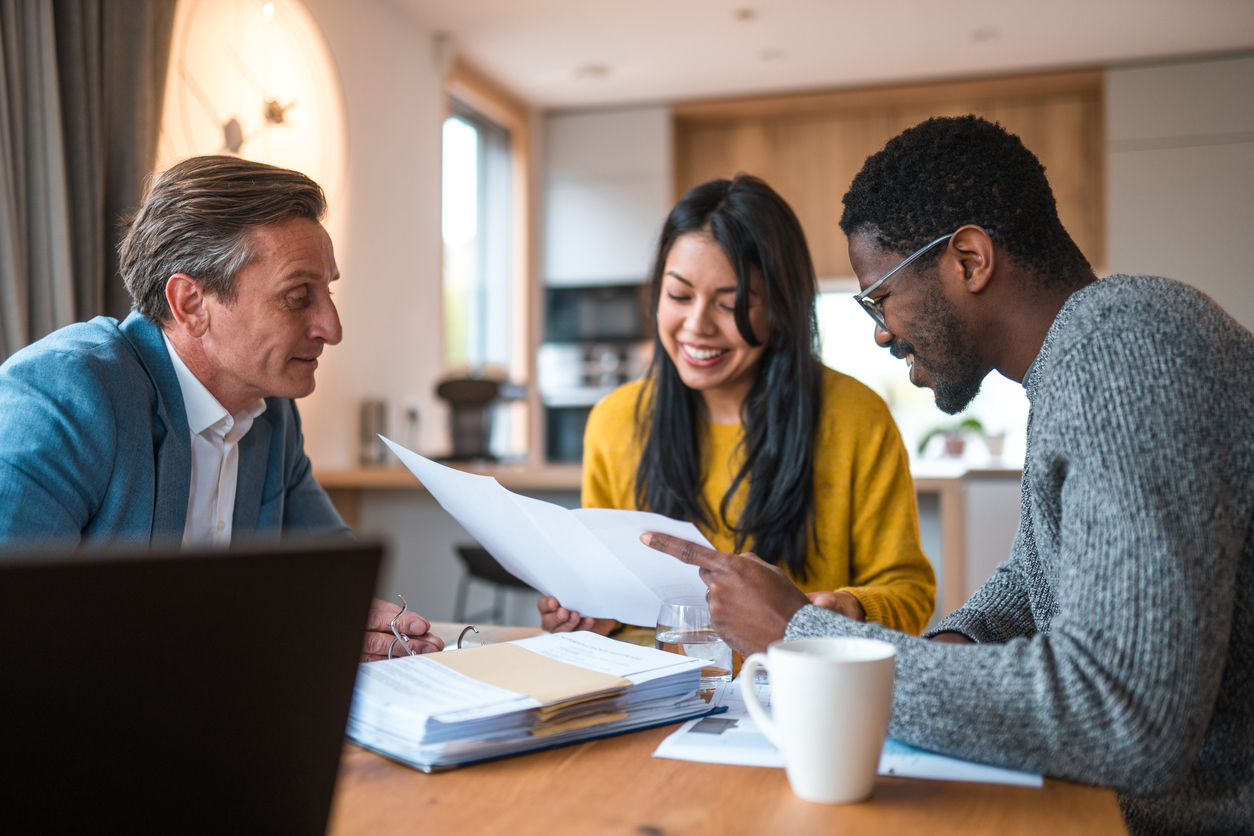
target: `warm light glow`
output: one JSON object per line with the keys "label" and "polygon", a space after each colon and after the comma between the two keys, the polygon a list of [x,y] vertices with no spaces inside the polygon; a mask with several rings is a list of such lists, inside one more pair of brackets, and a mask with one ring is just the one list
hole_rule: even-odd
{"label": "warm light glow", "polygon": [[343,185],[346,140],[338,74],[316,21],[300,0],[180,0],[177,6],[159,148],[159,168],[190,155],[226,153],[301,171],[321,184],[333,209]]}

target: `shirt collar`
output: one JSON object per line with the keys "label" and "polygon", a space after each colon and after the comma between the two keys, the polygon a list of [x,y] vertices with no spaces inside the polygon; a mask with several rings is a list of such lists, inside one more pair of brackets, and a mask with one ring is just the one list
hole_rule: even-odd
{"label": "shirt collar", "polygon": [[[228,412],[186,365],[174,348],[167,335],[162,330],[162,338],[172,363],[182,394],[189,427],[192,435],[198,435],[208,428],[231,416]],[[238,421],[241,416],[248,415],[247,425],[266,408],[264,400],[259,399],[246,406],[233,420]]]}

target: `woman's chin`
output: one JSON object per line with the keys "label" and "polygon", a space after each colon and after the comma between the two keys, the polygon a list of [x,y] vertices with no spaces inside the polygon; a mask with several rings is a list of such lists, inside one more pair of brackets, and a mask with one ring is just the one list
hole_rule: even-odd
{"label": "woman's chin", "polygon": [[688,388],[701,392],[715,390],[725,383],[726,375],[721,371],[717,374],[713,374],[708,371],[681,367],[679,376],[681,380]]}

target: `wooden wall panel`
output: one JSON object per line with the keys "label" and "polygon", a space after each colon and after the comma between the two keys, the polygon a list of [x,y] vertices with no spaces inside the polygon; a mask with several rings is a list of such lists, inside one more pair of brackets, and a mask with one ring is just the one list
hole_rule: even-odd
{"label": "wooden wall panel", "polygon": [[792,205],[804,226],[820,278],[851,276],[845,241],[838,224],[843,207],[841,199],[864,160],[899,132],[930,117],[972,113],[1000,123],[1018,136],[1044,163],[1064,225],[1098,272],[1106,265],[1105,191],[1102,72],[1087,71],[765,98],[680,104],[675,107],[676,198],[701,181],[747,172],[764,178]]}

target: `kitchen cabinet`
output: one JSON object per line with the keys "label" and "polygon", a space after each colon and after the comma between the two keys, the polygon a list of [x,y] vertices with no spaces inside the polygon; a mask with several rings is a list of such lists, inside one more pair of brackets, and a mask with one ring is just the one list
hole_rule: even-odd
{"label": "kitchen cabinet", "polygon": [[671,115],[667,106],[552,113],[545,118],[546,137],[543,278],[548,287],[640,284],[646,280],[660,228],[672,204],[672,166]]}
{"label": "kitchen cabinet", "polygon": [[730,177],[741,171],[764,178],[789,202],[803,225],[819,278],[831,279],[852,277],[845,237],[838,224],[843,210],[842,197],[867,158],[903,130],[933,116],[973,113],[997,122],[1018,135],[1045,165],[1063,224],[1096,269],[1105,265],[1105,151],[1102,134],[1102,73],[1098,70],[1081,71],[677,104],[674,108],[677,188],[683,190],[715,177]]}
{"label": "kitchen cabinet", "polygon": [[1114,272],[1168,276],[1188,283],[1208,294],[1245,327],[1254,329],[1254,286],[1249,277],[1247,243],[1254,232],[1254,55],[1111,68],[1107,78],[1107,123],[1110,212],[1110,268]]}

